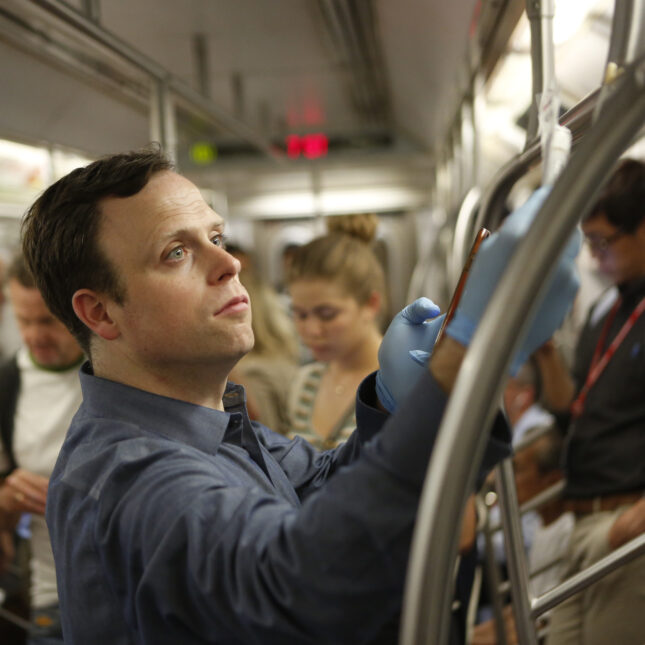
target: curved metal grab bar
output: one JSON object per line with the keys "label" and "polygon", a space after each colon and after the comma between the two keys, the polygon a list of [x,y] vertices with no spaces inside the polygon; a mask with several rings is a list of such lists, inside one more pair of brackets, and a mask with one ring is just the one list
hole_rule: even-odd
{"label": "curved metal grab bar", "polygon": [[564,600],[595,582],[612,571],[618,566],[631,561],[645,553],[645,534],[642,534],[629,542],[623,545],[586,569],[566,580],[556,587],[532,601],[531,615],[536,618]]}
{"label": "curved metal grab bar", "polygon": [[645,121],[645,64],[641,61],[621,75],[616,92],[608,100],[598,120],[571,158],[526,236],[519,245],[490,301],[462,364],[453,392],[446,409],[428,470],[419,509],[408,568],[401,635],[401,645],[441,645],[448,640],[451,579],[456,556],[460,521],[467,496],[472,491],[477,470],[481,462],[508,364],[537,298],[577,222],[596,197],[613,164]]}
{"label": "curved metal grab bar", "polygon": [[[625,66],[639,60],[645,53],[645,0],[615,0],[611,33],[605,73],[607,83]],[[477,223],[477,228],[485,227],[494,231],[499,223],[500,204],[504,201],[513,185],[541,156],[540,142],[537,136],[537,122],[536,109],[531,109],[531,120],[527,134],[528,140],[524,150],[499,171],[482,197],[481,207]],[[582,131],[586,130],[594,115],[606,100],[609,85],[605,85],[586,97],[562,116],[559,124],[570,128],[574,146]],[[532,38],[532,59],[533,95],[542,82],[542,53],[541,26],[538,21],[532,21],[532,29],[536,38]],[[535,13],[540,7],[527,2],[527,15]]]}
{"label": "curved metal grab bar", "polygon": [[[476,229],[485,227],[492,231],[496,229],[499,223],[500,204],[504,202],[511,188],[519,178],[540,161],[541,157],[541,143],[539,137],[528,144],[524,151],[518,155],[500,169],[483,195],[481,201],[481,205],[477,220]],[[572,147],[576,146],[585,132],[589,129],[597,102],[601,91],[597,89],[564,114],[559,121],[560,125],[566,126],[572,133],[573,140]]]}

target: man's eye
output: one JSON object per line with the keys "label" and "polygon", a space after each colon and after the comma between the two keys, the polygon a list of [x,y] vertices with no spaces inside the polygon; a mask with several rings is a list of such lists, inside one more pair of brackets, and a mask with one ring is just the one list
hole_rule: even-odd
{"label": "man's eye", "polygon": [[178,260],[183,258],[185,253],[184,248],[182,247],[177,247],[173,249],[168,253],[167,258],[171,260]]}
{"label": "man's eye", "polygon": [[226,246],[226,236],[223,234],[216,234],[211,239],[212,243],[216,246],[223,248],[227,247]]}

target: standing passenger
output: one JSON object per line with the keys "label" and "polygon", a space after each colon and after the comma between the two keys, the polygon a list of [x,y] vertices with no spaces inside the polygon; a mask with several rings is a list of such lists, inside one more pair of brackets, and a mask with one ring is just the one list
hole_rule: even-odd
{"label": "standing passenger", "polygon": [[290,436],[301,435],[320,449],[331,448],[349,437],[356,426],[355,413],[355,392],[361,381],[378,367],[378,351],[382,338],[380,322],[385,295],[385,280],[382,267],[370,247],[379,221],[375,215],[353,215],[328,218],[329,233],[295,250],[291,258],[287,279],[295,325],[303,343],[311,352],[315,361],[301,368],[291,389],[289,408],[291,428]]}
{"label": "standing passenger", "polygon": [[0,514],[17,522],[21,514],[29,514],[32,630],[28,641],[29,645],[51,645],[62,644],[54,561],[44,514],[49,479],[69,425],[81,402],[81,393],[78,372],[83,356],[80,346],[63,324],[48,309],[22,256],[17,256],[8,268],[7,277],[9,298],[24,345],[15,356],[0,366],[0,460],[4,478],[0,486]]}
{"label": "standing passenger", "polygon": [[[339,448],[321,453],[299,437],[291,441],[248,419],[240,388],[226,385],[228,373],[253,344],[248,297],[238,278],[239,263],[222,248],[223,219],[206,205],[196,185],[172,171],[168,161],[155,150],[109,156],[70,173],[48,188],[31,207],[23,224],[23,248],[48,305],[72,329],[91,360],[81,368],[82,404],[71,425],[49,484],[47,515],[55,556],[65,645],[184,645],[210,642],[230,645],[332,643],[336,645],[372,643],[385,623],[400,611],[411,540],[425,473],[447,397],[482,311],[521,235],[520,231],[543,203],[538,193],[515,213],[481,252],[455,318],[425,368],[411,360],[410,350],[431,351],[438,331],[421,304],[396,317],[381,345],[379,373],[368,376],[358,390],[357,429]],[[533,320],[539,335],[529,334],[519,353],[530,353],[551,334],[570,306],[578,284],[572,262],[578,243],[573,239]],[[483,470],[508,453],[509,430],[499,418],[489,439]],[[387,390],[396,412],[390,417],[378,408],[376,377],[383,393]]]}
{"label": "standing passenger", "polygon": [[[553,410],[561,413],[563,428],[568,425],[565,458],[565,507],[576,515],[576,522],[567,559],[566,575],[570,576],[587,567],[627,541],[645,532],[645,163],[625,159],[618,167],[582,227],[587,242],[602,271],[618,289],[603,295],[591,309],[577,344],[572,381],[552,344],[548,344],[538,352],[544,377],[545,395]],[[641,556],[566,601],[553,611],[549,645],[603,645],[610,642],[625,645],[642,645],[645,638],[645,556]]]}
{"label": "standing passenger", "polygon": [[276,291],[267,283],[261,280],[253,268],[249,267],[240,271],[240,280],[247,291],[253,307],[252,328],[254,339],[254,346],[237,364],[230,374],[230,380],[243,386],[246,392],[247,408],[250,418],[258,421],[277,432],[287,434],[290,427],[288,408],[288,398],[291,385],[298,368],[299,349],[293,324]]}

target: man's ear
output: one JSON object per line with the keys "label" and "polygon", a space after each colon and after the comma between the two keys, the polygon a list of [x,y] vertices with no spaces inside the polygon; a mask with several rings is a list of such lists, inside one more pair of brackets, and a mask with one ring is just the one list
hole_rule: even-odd
{"label": "man's ear", "polygon": [[80,289],[74,293],[72,300],[72,304],[76,315],[89,329],[100,337],[106,340],[113,340],[120,336],[120,332],[116,323],[109,315],[106,304],[108,297],[97,293],[89,289]]}

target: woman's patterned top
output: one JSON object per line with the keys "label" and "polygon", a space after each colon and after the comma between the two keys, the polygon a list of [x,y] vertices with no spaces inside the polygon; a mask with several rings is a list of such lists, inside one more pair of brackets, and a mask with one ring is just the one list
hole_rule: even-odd
{"label": "woman's patterned top", "polygon": [[327,368],[326,363],[314,362],[300,368],[292,386],[289,403],[289,415],[291,428],[287,436],[292,437],[301,436],[319,449],[324,450],[333,448],[349,437],[356,427],[355,410],[355,405],[352,401],[351,407],[347,409],[329,436],[325,440],[315,432],[312,422],[312,418],[315,399],[324,373]]}

